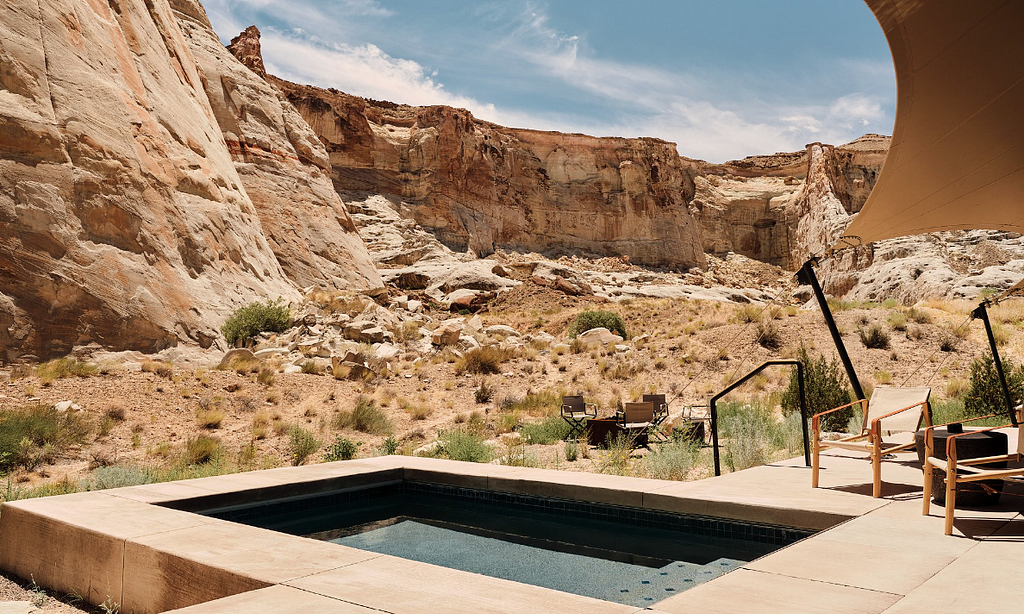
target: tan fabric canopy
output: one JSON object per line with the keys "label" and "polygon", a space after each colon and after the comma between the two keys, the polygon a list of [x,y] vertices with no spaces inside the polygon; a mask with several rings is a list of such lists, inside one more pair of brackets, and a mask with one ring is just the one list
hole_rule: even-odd
{"label": "tan fabric canopy", "polygon": [[953,229],[999,229],[1024,233],[1024,0],[865,0],[885,31],[894,61],[898,90],[896,119],[891,147],[874,189],[836,247],[844,247],[894,237]]}

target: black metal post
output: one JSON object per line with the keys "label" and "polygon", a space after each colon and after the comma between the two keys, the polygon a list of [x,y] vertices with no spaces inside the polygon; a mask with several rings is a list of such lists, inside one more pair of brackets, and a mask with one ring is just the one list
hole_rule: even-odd
{"label": "black metal post", "polygon": [[712,441],[714,458],[715,476],[721,475],[719,441],[717,423],[717,409],[716,405],[718,400],[769,366],[778,365],[796,365],[798,373],[801,417],[805,462],[806,466],[811,466],[805,394],[803,365],[800,361],[792,359],[768,360],[756,368],[735,381],[712,397],[709,402],[709,407],[711,419]]}
{"label": "black metal post", "polygon": [[797,275],[798,281],[811,286],[819,306],[832,337],[838,353],[846,371],[852,387],[858,400],[866,398],[833,317],[813,268],[817,260],[812,258],[805,263]]}
{"label": "black metal post", "polygon": [[1014,404],[1009,391],[1000,357],[987,311],[987,301],[982,301],[976,309],[972,312],[972,316],[976,318],[981,319],[984,324],[993,357],[996,370],[1000,383],[1005,403],[1011,419],[1012,424],[1016,426],[1018,422]]}

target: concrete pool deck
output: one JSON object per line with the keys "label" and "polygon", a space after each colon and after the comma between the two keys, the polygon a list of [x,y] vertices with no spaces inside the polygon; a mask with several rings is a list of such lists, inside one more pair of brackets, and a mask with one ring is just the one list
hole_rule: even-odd
{"label": "concrete pool deck", "polygon": [[[943,507],[932,505],[930,516],[921,515],[921,472],[909,453],[883,464],[884,498],[871,498],[869,461],[838,453],[823,455],[822,488],[810,489],[810,470],[796,459],[695,482],[675,482],[396,456],[278,469],[5,503],[0,518],[0,569],[55,590],[79,594],[91,603],[118,603],[122,612],[180,611],[195,614],[311,611],[408,613],[469,611],[485,613],[539,612],[622,613],[826,612],[895,614],[928,611],[986,612],[1011,611],[1019,606],[1018,586],[1024,579],[1024,498],[1005,495],[999,505],[981,510],[958,510],[954,536],[943,535]],[[825,530],[814,536],[746,564],[735,571],[643,609],[378,554],[198,515],[189,510],[403,480],[581,500]]]}

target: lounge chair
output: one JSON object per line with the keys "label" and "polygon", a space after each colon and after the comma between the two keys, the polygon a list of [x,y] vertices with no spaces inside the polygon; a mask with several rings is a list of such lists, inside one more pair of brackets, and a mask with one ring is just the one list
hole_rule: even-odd
{"label": "lounge chair", "polygon": [[617,424],[618,428],[632,437],[635,447],[646,446],[648,432],[653,424],[655,409],[654,402],[642,402],[640,403],[625,403],[622,410],[617,413]]}
{"label": "lounge chair", "polygon": [[561,416],[570,426],[569,438],[572,439],[579,437],[585,432],[587,419],[596,418],[597,412],[596,404],[585,402],[583,396],[564,396],[562,399],[561,412]]}
{"label": "lounge chair", "polygon": [[[925,461],[924,465],[923,514],[928,515],[930,510],[933,476],[935,470],[944,472],[946,478],[945,509],[945,535],[952,535],[957,489],[958,484],[988,480],[1024,481],[1024,467],[1000,468],[983,468],[976,465],[1011,462],[1020,463],[1024,458],[1024,436],[1021,436],[1020,427],[1008,424],[1000,426],[969,430],[962,433],[949,435],[946,440],[946,460],[934,457],[934,442],[933,431],[936,426],[929,426],[925,431]],[[957,460],[957,437],[1004,428],[1017,428],[1017,451],[1004,455]],[[984,416],[961,421],[966,422],[994,416]],[[1020,418],[1018,422],[1024,421],[1024,413],[1018,408]]]}
{"label": "lounge chair", "polygon": [[[883,441],[883,435],[895,432],[914,432],[919,428],[922,418],[929,427],[931,422],[929,404],[930,388],[924,387],[910,388],[876,387],[870,401],[860,400],[814,415],[812,419],[813,442],[812,447],[812,487],[817,488],[819,483],[819,457],[821,449],[834,448],[867,452],[871,459],[873,474],[872,496],[881,497],[881,463],[883,455],[916,446],[912,437],[910,443],[894,444]],[[856,405],[861,405],[863,420],[859,434],[836,440],[823,440],[820,417]]]}

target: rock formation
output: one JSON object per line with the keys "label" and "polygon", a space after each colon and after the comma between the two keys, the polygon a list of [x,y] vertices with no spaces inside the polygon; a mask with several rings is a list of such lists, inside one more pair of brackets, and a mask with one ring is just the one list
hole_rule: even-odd
{"label": "rock formation", "polygon": [[341,192],[367,192],[399,197],[405,209],[402,213],[437,235],[447,246],[484,256],[500,249],[624,256],[639,264],[685,269],[704,265],[699,230],[686,205],[693,192],[693,171],[678,155],[673,144],[652,138],[598,138],[582,135],[505,128],[475,119],[468,111],[441,106],[413,107],[363,99],[331,90],[298,85],[267,77],[283,91],[328,148],[335,187]]}
{"label": "rock formation", "polygon": [[[298,298],[290,273],[301,284],[318,278],[314,271],[303,272],[302,254],[285,230],[287,216],[295,215],[297,221],[331,219],[352,238],[351,227],[329,185],[326,154],[309,131],[286,137],[302,123],[297,113],[278,124],[290,112],[279,97],[245,101],[245,90],[260,79],[245,68],[246,78],[227,65],[228,53],[203,58],[203,28],[215,40],[201,7],[192,1],[132,0],[104,3],[63,0],[10,0],[0,21],[0,334],[1,362],[28,353],[44,358],[92,341],[112,348],[158,349],[189,339],[208,346],[218,337],[217,326],[233,307],[260,297]],[[379,283],[364,251],[354,238],[337,250],[325,240],[308,248],[324,260],[355,263],[342,282],[365,286]],[[304,212],[278,211],[282,223],[267,222],[275,234],[269,242],[257,207],[271,210],[308,187]],[[223,134],[233,112],[247,115],[236,119],[238,141],[263,147],[268,153],[260,160],[237,144],[233,153]],[[318,184],[311,167],[326,177]],[[323,264],[309,259],[311,270]],[[209,96],[215,88],[224,98]]]}

